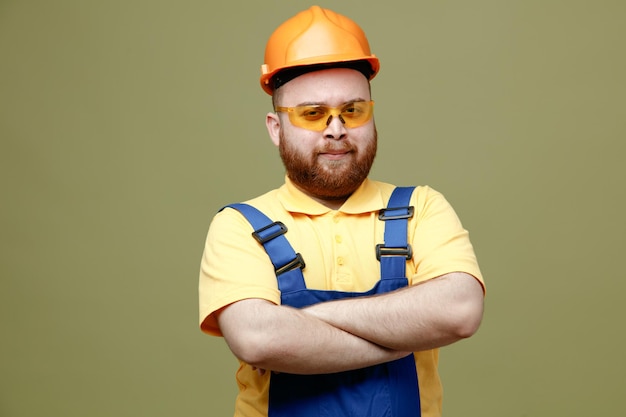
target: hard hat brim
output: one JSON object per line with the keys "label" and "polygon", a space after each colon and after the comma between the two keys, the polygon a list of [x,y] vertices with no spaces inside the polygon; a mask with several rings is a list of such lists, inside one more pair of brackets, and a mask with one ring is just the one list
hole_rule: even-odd
{"label": "hard hat brim", "polygon": [[[301,75],[305,73],[323,69],[336,68],[351,68],[356,69],[363,73],[370,81],[379,73],[380,65],[378,58],[373,54],[366,57],[360,57],[353,59],[338,59],[320,60],[319,57],[292,63],[295,64],[286,67],[280,68],[270,72],[264,72],[266,66],[262,66],[262,74],[260,80],[261,87],[268,95],[273,95],[275,88],[275,78],[284,73],[294,70]],[[368,76],[364,71],[357,68],[356,64],[360,62],[368,62],[371,70]],[[295,78],[295,76],[290,76],[289,80]],[[281,85],[287,82],[283,80]]]}

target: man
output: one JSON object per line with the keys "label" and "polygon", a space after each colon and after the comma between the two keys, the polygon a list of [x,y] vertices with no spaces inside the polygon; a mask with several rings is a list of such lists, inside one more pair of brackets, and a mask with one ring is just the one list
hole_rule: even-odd
{"label": "man", "polygon": [[349,18],[315,6],[294,16],[279,27],[268,40],[261,79],[262,88],[271,95],[275,111],[266,115],[266,127],[286,166],[286,184],[246,203],[228,206],[215,216],[208,233],[200,274],[200,319],[203,332],[222,336],[241,364],[236,376],[240,388],[235,411],[236,417],[336,416],[369,417],[441,416],[442,390],[437,370],[438,348],[475,334],[482,319],[484,283],[467,233],[443,196],[429,187],[399,188],[367,178],[375,156],[377,139],[369,81],[378,73],[379,60],[370,53],[368,41],[360,28]]}

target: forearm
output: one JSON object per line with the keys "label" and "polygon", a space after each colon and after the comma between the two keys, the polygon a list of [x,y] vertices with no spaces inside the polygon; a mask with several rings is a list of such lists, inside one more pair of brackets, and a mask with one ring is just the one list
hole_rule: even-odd
{"label": "forearm", "polygon": [[275,371],[302,374],[328,373],[360,368],[388,361],[405,356],[410,352],[401,352],[383,347],[335,327],[311,315],[297,309],[272,304],[264,300],[252,299],[238,302],[222,310],[218,317],[218,322],[231,351],[241,360],[255,367]]}
{"label": "forearm", "polygon": [[477,330],[482,318],[483,306],[483,291],[479,283],[470,275],[459,273],[452,273],[421,284],[390,293],[372,297],[347,299],[314,305],[305,311],[338,328],[379,345],[398,350],[409,351],[418,351],[441,347],[470,336]]}

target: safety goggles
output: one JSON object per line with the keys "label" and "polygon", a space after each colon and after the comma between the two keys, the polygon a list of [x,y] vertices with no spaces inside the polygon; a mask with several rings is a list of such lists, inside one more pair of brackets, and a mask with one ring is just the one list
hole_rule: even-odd
{"label": "safety goggles", "polygon": [[288,113],[290,122],[295,126],[314,131],[323,131],[330,123],[334,117],[338,117],[343,124],[348,128],[355,128],[365,124],[370,120],[373,114],[373,109],[374,101],[355,101],[339,107],[330,107],[322,105],[305,105],[293,107],[277,107],[275,112],[284,112]]}

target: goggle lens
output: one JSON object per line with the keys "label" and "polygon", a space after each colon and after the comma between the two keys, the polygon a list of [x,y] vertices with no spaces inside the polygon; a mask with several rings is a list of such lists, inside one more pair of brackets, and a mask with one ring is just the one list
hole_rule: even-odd
{"label": "goggle lens", "polygon": [[277,107],[275,111],[288,113],[290,121],[294,126],[314,131],[323,131],[329,125],[333,118],[338,117],[343,124],[348,128],[355,128],[364,125],[372,118],[374,101],[360,101],[347,104],[341,107],[334,108],[321,105],[307,105],[292,107]]}

